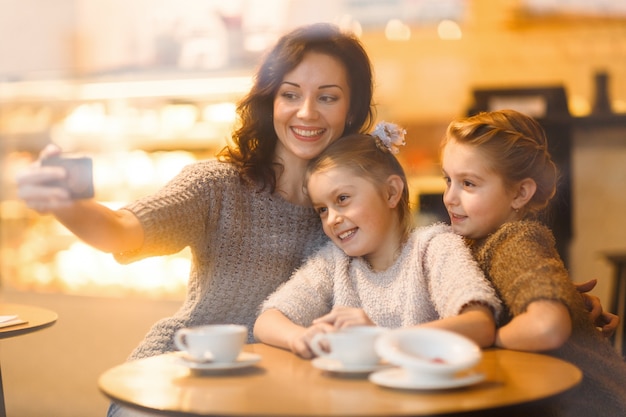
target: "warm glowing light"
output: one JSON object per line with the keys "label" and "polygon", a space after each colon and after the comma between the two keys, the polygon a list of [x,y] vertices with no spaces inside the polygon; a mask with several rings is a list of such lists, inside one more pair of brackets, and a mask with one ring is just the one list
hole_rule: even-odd
{"label": "warm glowing light", "polygon": [[220,103],[210,104],[205,106],[202,112],[202,119],[208,122],[225,123],[233,123],[236,118],[236,107],[235,103],[229,102],[224,102]]}
{"label": "warm glowing light", "polygon": [[589,101],[584,97],[576,95],[571,95],[568,100],[568,107],[571,115],[577,117],[589,115],[591,111],[591,107]]}
{"label": "warm glowing light", "polygon": [[626,100],[622,100],[618,99],[612,102],[612,110],[616,113],[626,113]]}
{"label": "warm glowing light", "polygon": [[195,105],[189,104],[177,104],[175,105],[167,105],[161,109],[161,127],[165,136],[176,136],[192,129],[198,117],[198,109]]}
{"label": "warm glowing light", "polygon": [[62,285],[64,290],[70,293],[91,293],[95,291],[112,294],[116,291],[118,295],[133,293],[157,297],[169,296],[171,298],[183,297],[186,288],[190,266],[190,255],[188,251],[183,251],[178,255],[170,257],[153,257],[138,261],[128,265],[120,265],[110,255],[98,251],[81,242],[76,242],[67,249],[57,253],[54,264],[55,275],[62,278]]}
{"label": "warm glowing light", "polygon": [[[182,170],[184,166],[196,161],[196,157],[190,151],[178,151],[148,152],[141,150],[94,155],[94,184],[97,194],[102,197],[110,197],[129,201],[133,199],[135,194],[144,195],[157,191]],[[105,202],[107,205],[112,204],[111,209],[117,209],[115,203]]]}
{"label": "warm glowing light", "polygon": [[274,35],[258,33],[247,35],[244,40],[244,49],[250,52],[261,52],[273,45],[277,37]]}
{"label": "warm glowing light", "polygon": [[98,100],[118,98],[125,99],[136,97],[204,97],[209,96],[216,97],[221,95],[229,97],[235,96],[239,97],[249,91],[252,85],[252,80],[250,76],[232,77],[222,77],[198,79],[156,80],[103,82],[85,83],[76,88],[77,98],[84,100]]}
{"label": "warm glowing light", "polygon": [[411,31],[408,25],[404,24],[401,20],[397,19],[392,19],[388,21],[385,30],[385,35],[388,40],[395,41],[408,41],[411,37]]}
{"label": "warm glowing light", "polygon": [[65,120],[64,125],[67,132],[75,134],[88,133],[95,131],[102,131],[106,123],[106,117],[104,104],[100,103],[88,103],[77,106],[69,115]]}
{"label": "warm glowing light", "polygon": [[123,172],[126,183],[132,187],[140,188],[143,187],[148,186],[152,183],[156,173],[155,167],[153,161],[147,153],[140,150],[129,152],[127,161],[122,167],[118,167],[117,172]]}
{"label": "warm glowing light", "polygon": [[155,172],[155,177],[152,178],[153,182],[157,183],[159,188],[165,184],[182,170],[186,166],[196,161],[195,157],[191,152],[183,151],[171,151],[169,152],[165,152],[153,154],[152,155]]}
{"label": "warm glowing light", "polygon": [[442,20],[438,26],[438,35],[440,39],[445,40],[458,40],[462,38],[462,31],[459,25],[455,21],[449,20]]}
{"label": "warm glowing light", "polygon": [[157,110],[153,109],[145,109],[139,113],[135,121],[135,127],[138,134],[149,136],[156,136],[159,129],[159,114]]}

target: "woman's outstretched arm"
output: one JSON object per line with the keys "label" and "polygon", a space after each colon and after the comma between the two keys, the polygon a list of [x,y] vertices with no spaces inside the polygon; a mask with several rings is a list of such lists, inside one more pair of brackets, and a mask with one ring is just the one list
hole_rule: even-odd
{"label": "woman's outstretched arm", "polygon": [[115,211],[99,203],[92,199],[76,200],[72,198],[68,190],[58,185],[58,181],[63,180],[67,175],[66,169],[58,166],[43,166],[40,160],[59,155],[61,150],[53,145],[49,145],[41,152],[39,160],[34,163],[26,170],[17,175],[16,179],[19,197],[25,202],[27,206],[41,214],[52,214],[75,235],[88,244],[104,252],[118,253],[135,250],[141,247],[144,236],[141,224],[134,214],[126,210]]}

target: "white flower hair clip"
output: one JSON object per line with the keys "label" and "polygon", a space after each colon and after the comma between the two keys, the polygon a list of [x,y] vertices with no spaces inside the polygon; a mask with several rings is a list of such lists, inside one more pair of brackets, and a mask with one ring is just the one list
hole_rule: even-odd
{"label": "white flower hair clip", "polygon": [[379,139],[379,140],[386,149],[393,154],[399,154],[399,147],[406,145],[405,138],[406,130],[401,128],[397,125],[389,122],[383,121],[379,122],[371,133],[371,135]]}

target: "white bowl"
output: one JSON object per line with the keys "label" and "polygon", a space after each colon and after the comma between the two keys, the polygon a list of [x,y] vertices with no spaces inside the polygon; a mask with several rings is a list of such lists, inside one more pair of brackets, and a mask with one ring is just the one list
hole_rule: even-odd
{"label": "white bowl", "polygon": [[378,337],[375,346],[377,352],[383,359],[392,364],[403,368],[410,373],[413,379],[446,379],[453,378],[459,372],[468,370],[480,362],[482,355],[480,347],[474,342],[466,337],[450,331],[428,328],[404,328],[391,330]]}

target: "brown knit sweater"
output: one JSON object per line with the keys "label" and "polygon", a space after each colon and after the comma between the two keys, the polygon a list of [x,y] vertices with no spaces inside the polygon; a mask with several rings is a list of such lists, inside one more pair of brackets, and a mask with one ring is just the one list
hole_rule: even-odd
{"label": "brown knit sweater", "polygon": [[477,260],[488,278],[492,282],[508,313],[501,325],[505,324],[510,318],[523,312],[532,301],[541,299],[560,300],[568,307],[572,319],[573,329],[570,339],[561,348],[546,353],[577,365],[583,372],[583,382],[579,386],[550,402],[545,415],[593,417],[626,417],[626,363],[594,326],[581,297],[573,285],[565,268],[555,248],[555,240],[550,230],[538,222],[530,221],[519,221],[505,224],[497,232],[482,240],[468,242]]}
{"label": "brown knit sweater", "polygon": [[253,341],[252,330],[261,302],[290,276],[295,268],[302,264],[306,256],[319,248],[327,239],[323,233],[319,217],[312,208],[296,206],[276,195],[241,182],[237,170],[230,164],[210,160],[190,165],[160,191],[127,206],[138,218],[142,224],[145,234],[144,245],[137,253],[116,255],[117,260],[125,263],[150,256],[173,254],[189,245],[193,256],[186,298],[181,308],[171,317],[162,319],[153,326],[145,338],[132,354],[131,360],[175,350],[172,340],[176,330],[185,327],[216,323],[232,323],[243,324],[249,328],[249,342]]}

